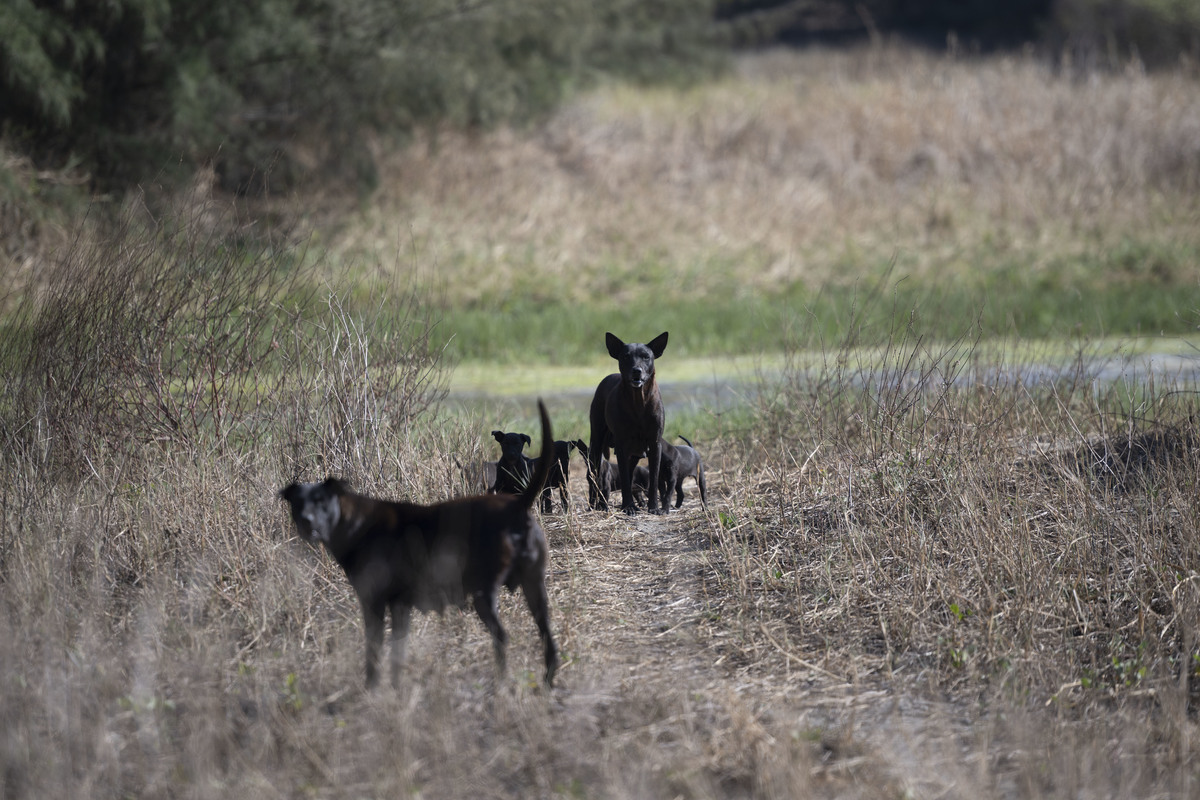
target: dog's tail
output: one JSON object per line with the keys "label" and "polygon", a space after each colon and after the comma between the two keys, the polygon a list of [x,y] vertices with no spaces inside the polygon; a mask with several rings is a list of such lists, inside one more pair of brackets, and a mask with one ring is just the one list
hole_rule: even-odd
{"label": "dog's tail", "polygon": [[539,398],[538,405],[541,422],[543,443],[540,457],[537,460],[537,468],[520,496],[521,502],[526,508],[530,508],[540,496],[549,476],[552,466],[556,461],[554,451],[554,441],[549,417],[543,401]]}
{"label": "dog's tail", "polygon": [[694,448],[693,443],[680,433],[681,434],[677,434],[679,438],[683,440],[688,446]]}

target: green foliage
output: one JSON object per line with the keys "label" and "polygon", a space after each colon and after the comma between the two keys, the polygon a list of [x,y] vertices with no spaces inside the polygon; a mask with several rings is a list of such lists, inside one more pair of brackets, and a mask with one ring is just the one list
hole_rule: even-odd
{"label": "green foliage", "polygon": [[92,27],[73,27],[66,16],[57,14],[51,9],[37,7],[32,0],[12,0],[0,6],[0,31],[4,31],[3,46],[0,50],[0,70],[7,96],[8,113],[21,113],[22,107],[52,124],[62,125],[69,121],[72,107],[83,99],[82,72],[104,56],[104,43]]}
{"label": "green foliage", "polygon": [[[98,6],[20,0],[0,7],[1,90],[10,97],[4,130],[43,162],[60,163],[73,153],[106,185],[123,185],[177,164],[186,169],[212,159],[228,189],[264,190],[264,172],[274,169],[273,180],[288,183],[314,155],[336,177],[360,184],[375,179],[363,133],[369,129],[398,133],[426,121],[478,126],[523,119],[552,107],[567,91],[604,73],[651,77],[698,58],[708,6],[673,0],[643,3],[620,0],[596,3],[505,0],[467,4],[451,0],[216,0],[204,4],[169,0],[118,0]],[[310,152],[301,160],[296,149],[306,144]]]}

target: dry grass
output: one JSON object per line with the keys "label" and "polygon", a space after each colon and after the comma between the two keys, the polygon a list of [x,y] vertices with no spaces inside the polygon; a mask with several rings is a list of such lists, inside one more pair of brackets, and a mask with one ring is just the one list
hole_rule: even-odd
{"label": "dry grass", "polygon": [[[273,491],[286,477],[270,458],[157,459],[157,478],[106,486],[105,475],[48,493],[19,519],[5,518],[3,751],[8,796],[373,796],[842,797],[1187,796],[1196,778],[1195,602],[1197,551],[1194,450],[1189,446],[1149,467],[1152,480],[1111,489],[1079,469],[1072,429],[1087,413],[1040,413],[1048,427],[977,424],[996,409],[983,402],[973,431],[932,436],[924,461],[897,447],[870,458],[861,446],[881,429],[827,442],[807,465],[759,442],[711,453],[715,507],[706,515],[692,497],[681,515],[633,520],[580,510],[584,489],[576,474],[573,512],[550,520],[554,622],[566,659],[559,686],[548,695],[537,687],[537,639],[517,601],[501,609],[513,636],[511,677],[493,694],[488,637],[473,617],[455,612],[418,619],[402,690],[360,691],[361,631],[353,597],[328,560],[294,540]],[[427,433],[418,448],[390,446],[408,475],[458,445]],[[435,481],[410,490],[397,480],[390,494],[435,498],[447,492]],[[1035,420],[1039,412],[1003,390],[993,400]],[[1060,442],[1050,457],[1035,446],[1047,434]]]}
{"label": "dry grass", "polygon": [[389,158],[380,199],[337,245],[352,255],[415,252],[456,276],[447,289],[453,303],[492,303],[509,296],[557,296],[579,301],[652,287],[668,296],[777,289],[795,280],[813,286],[858,280],[900,253],[904,275],[937,278],[1014,261],[1030,271],[1047,270],[1059,257],[1106,248],[1126,237],[1196,243],[1200,132],[1194,76],[1181,73],[1094,74],[1083,80],[1059,73],[1033,58],[960,59],[891,46],[844,51],[773,52],[743,58],[735,75],[682,93],[614,87],[587,95],[529,131],[503,130],[473,137],[443,131]]}
{"label": "dry grass", "polygon": [[[402,688],[361,691],[362,633],[352,594],[327,557],[295,540],[275,491],[290,479],[338,472],[373,494],[433,501],[462,491],[461,463],[488,456],[487,425],[440,413],[441,373],[431,319],[415,301],[313,299],[308,262],[283,251],[264,256],[212,247],[201,225],[171,234],[133,230],[109,242],[79,241],[44,284],[49,303],[21,299],[0,354],[0,722],[0,783],[5,797],[825,797],[1192,797],[1200,780],[1200,516],[1194,387],[1092,382],[1085,368],[1036,382],[1041,367],[897,325],[880,338],[854,330],[824,360],[788,353],[781,381],[735,417],[744,426],[699,443],[710,467],[710,506],[654,519],[587,512],[576,460],[571,513],[550,517],[552,619],[565,662],[552,692],[539,687],[536,634],[515,598],[500,609],[512,635],[509,676],[493,680],[488,636],[475,618],[456,612],[416,619]],[[587,293],[662,256],[664,276],[719,281],[697,265],[722,254],[738,279],[842,280],[830,255],[845,247],[913,246],[923,270],[958,269],[952,255],[997,235],[1025,254],[1106,241],[1141,225],[1191,242],[1197,175],[1165,155],[1196,152],[1194,86],[1179,76],[1122,75],[1069,84],[1020,59],[963,63],[885,50],[749,59],[740,78],[678,98],[613,89],[584,100],[530,134],[498,133],[395,156],[400,190],[382,206],[376,230],[348,232],[343,248],[394,253],[396,216],[460,303],[532,280]],[[581,437],[585,401],[551,410],[560,438]]]}
{"label": "dry grass", "polygon": [[[402,688],[361,691],[361,625],[351,592],[327,557],[295,540],[275,490],[300,470],[314,478],[328,465],[372,492],[431,501],[461,490],[456,460],[476,459],[485,430],[360,408],[366,395],[342,374],[360,374],[354,352],[332,351],[316,376],[300,361],[280,367],[316,400],[308,416],[279,415],[248,439],[224,438],[215,426],[161,446],[139,438],[139,416],[123,418],[128,441],[68,431],[68,416],[31,448],[27,426],[5,427],[7,462],[0,491],[0,595],[5,676],[0,695],[0,769],[7,797],[75,796],[556,797],[1190,797],[1198,775],[1200,539],[1193,395],[1151,387],[1095,387],[1082,372],[1037,385],[988,370],[969,341],[934,351],[912,332],[898,331],[887,348],[859,364],[850,348],[815,368],[788,368],[777,390],[763,394],[751,428],[709,443],[710,509],[691,496],[682,513],[633,519],[583,510],[584,485],[576,462],[571,513],[550,517],[552,614],[565,662],[553,692],[539,687],[536,635],[516,597],[500,610],[513,636],[509,677],[493,680],[488,636],[472,615],[455,612],[417,619]],[[304,329],[309,354],[353,321],[333,310]],[[87,468],[65,473],[52,455],[64,444]],[[8,423],[24,406],[5,404]]]}

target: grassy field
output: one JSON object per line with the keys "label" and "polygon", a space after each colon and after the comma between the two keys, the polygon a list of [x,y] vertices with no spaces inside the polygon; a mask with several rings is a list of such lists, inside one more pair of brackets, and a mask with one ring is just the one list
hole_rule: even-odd
{"label": "grassy field", "polygon": [[887,326],[895,310],[927,316],[927,326],[950,338],[979,326],[985,337],[1044,337],[1178,334],[1196,329],[1200,246],[1198,210],[1200,126],[1193,79],[1181,74],[1100,74],[1077,80],[1020,57],[965,62],[896,47],[871,50],[780,52],[745,58],[733,76],[682,93],[613,87],[585,97],[533,130],[464,136],[443,131],[390,158],[380,197],[333,245],[352,275],[385,266],[436,285],[455,355],[467,360],[521,361],[532,351],[542,360],[571,365],[602,358],[594,331],[612,326],[646,338],[670,328],[676,356],[778,352],[796,338],[840,342],[853,309],[867,312],[874,327]]}
{"label": "grassy field", "polygon": [[[183,206],[178,225],[78,238],[51,269],[22,272],[0,340],[0,721],[0,786],[7,797],[823,798],[1193,797],[1200,782],[1200,500],[1196,386],[1161,376],[1094,381],[1093,354],[1191,351],[1200,274],[1200,115],[1193,76],[1131,72],[1073,80],[1022,58],[960,60],[886,48],[752,56],[729,78],[679,94],[611,86],[527,130],[463,135],[441,131],[388,158],[382,195],[305,250],[231,247],[208,212]],[[402,686],[363,691],[361,620],[350,590],[327,556],[295,539],[276,491],[291,479],[343,475],[365,492],[428,502],[476,490],[460,466],[496,456],[489,430],[535,430],[532,394],[547,394],[558,437],[586,436],[587,392],[614,364],[601,350],[604,330],[638,341],[671,331],[662,369],[670,383],[736,382],[744,391],[729,405],[696,392],[667,422],[695,440],[707,460],[710,496],[662,518],[588,511],[579,459],[572,461],[572,508],[542,518],[550,540],[552,621],[565,661],[552,691],[538,685],[538,638],[518,597],[500,607],[511,637],[509,674],[495,678],[487,634],[474,616],[454,611],[415,618]]]}

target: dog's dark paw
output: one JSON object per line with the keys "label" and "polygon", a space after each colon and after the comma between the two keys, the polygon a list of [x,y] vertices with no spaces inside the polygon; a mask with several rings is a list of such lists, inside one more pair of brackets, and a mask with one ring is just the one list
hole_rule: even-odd
{"label": "dog's dark paw", "polygon": [[630,515],[635,515],[639,513],[639,510],[637,506],[632,504],[627,505],[623,505],[622,510],[625,514]]}
{"label": "dog's dark paw", "polygon": [[663,515],[667,513],[667,509],[663,508],[652,508],[649,512],[655,515]]}

